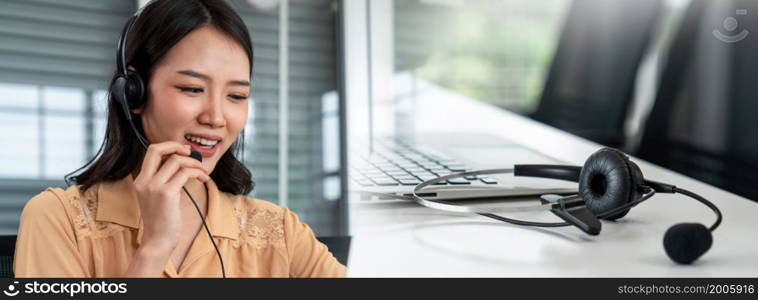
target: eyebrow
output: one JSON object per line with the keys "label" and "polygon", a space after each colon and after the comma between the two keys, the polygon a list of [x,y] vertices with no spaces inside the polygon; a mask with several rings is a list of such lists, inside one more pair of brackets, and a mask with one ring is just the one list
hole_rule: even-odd
{"label": "eyebrow", "polygon": [[[176,73],[184,75],[201,79],[205,81],[211,81],[211,79],[208,75],[204,74],[191,70],[181,70]],[[228,82],[229,85],[242,86],[249,86],[250,82],[247,80],[233,80]]]}

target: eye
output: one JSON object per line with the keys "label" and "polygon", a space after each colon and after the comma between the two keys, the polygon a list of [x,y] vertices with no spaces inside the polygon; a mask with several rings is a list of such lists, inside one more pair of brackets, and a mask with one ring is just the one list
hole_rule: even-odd
{"label": "eye", "polygon": [[248,98],[248,96],[244,95],[239,95],[231,94],[228,96],[235,100],[244,100]]}
{"label": "eye", "polygon": [[194,93],[192,94],[198,93],[202,93],[203,91],[203,89],[202,88],[194,87],[183,87],[177,86],[176,88],[183,92]]}

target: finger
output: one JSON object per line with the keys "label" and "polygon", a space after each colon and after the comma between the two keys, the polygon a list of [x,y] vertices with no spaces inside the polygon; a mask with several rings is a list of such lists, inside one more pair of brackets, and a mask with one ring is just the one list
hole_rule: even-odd
{"label": "finger", "polygon": [[190,157],[180,155],[176,154],[172,154],[159,168],[159,169],[153,176],[151,180],[154,183],[159,184],[163,184],[169,181],[174,175],[178,171],[182,168],[195,168],[199,169],[205,173],[205,171],[202,166],[202,163]]}
{"label": "finger", "polygon": [[188,179],[195,178],[203,182],[207,182],[211,178],[201,170],[194,168],[183,168],[172,177],[170,181],[166,183],[165,188],[172,191],[178,190],[187,183]]}
{"label": "finger", "polygon": [[187,156],[190,155],[190,149],[188,145],[186,146],[174,141],[152,144],[148,148],[145,155],[140,172],[141,176],[144,173],[145,178],[152,178],[158,169],[163,160],[163,156],[170,154],[177,153]]}

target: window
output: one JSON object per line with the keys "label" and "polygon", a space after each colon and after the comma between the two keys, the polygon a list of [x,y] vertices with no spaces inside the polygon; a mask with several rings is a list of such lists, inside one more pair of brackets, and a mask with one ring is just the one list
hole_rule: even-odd
{"label": "window", "polygon": [[394,65],[396,73],[410,73],[414,76],[429,81],[473,99],[490,103],[516,112],[527,113],[536,109],[546,74],[560,35],[560,28],[570,3],[570,0],[548,0],[540,1],[518,0],[482,0],[462,1],[440,0],[410,0],[406,1],[393,1]]}

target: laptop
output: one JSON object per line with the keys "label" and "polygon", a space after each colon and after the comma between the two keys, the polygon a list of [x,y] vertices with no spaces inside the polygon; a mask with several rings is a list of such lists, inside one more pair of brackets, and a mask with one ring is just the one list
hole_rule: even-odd
{"label": "laptop", "polygon": [[[392,200],[404,196],[411,196],[414,187],[424,181],[454,173],[485,169],[502,168],[511,168],[516,164],[566,164],[515,142],[487,134],[477,133],[471,134],[426,133],[415,136],[412,139],[392,136],[385,136],[374,139],[370,145],[363,144],[352,145],[349,166],[349,191],[360,196],[350,198],[362,201]],[[529,177],[515,177],[510,173],[484,176],[473,176],[448,180],[423,189],[423,196],[428,199],[447,200],[522,198],[526,196],[537,196],[545,194],[574,194],[578,191],[576,183]]]}

